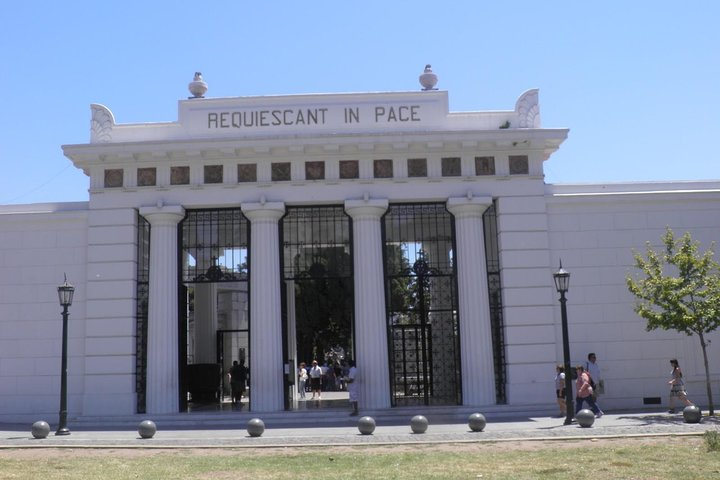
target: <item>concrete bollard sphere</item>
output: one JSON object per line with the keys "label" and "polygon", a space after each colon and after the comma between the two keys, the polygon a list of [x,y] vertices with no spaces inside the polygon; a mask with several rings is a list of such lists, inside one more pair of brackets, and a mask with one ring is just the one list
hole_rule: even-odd
{"label": "concrete bollard sphere", "polygon": [[417,415],[412,418],[410,424],[412,432],[418,434],[425,433],[428,427],[428,422],[427,418],[421,415]]}
{"label": "concrete bollard sphere", "polygon": [[683,412],[684,423],[700,423],[702,415],[701,409],[694,405],[684,407]]}
{"label": "concrete bollard sphere", "polygon": [[247,426],[247,430],[248,434],[252,437],[257,437],[261,436],[264,432],[265,426],[264,422],[259,418],[254,418],[249,420]]}
{"label": "concrete bollard sphere", "polygon": [[44,421],[38,421],[33,423],[31,431],[33,437],[37,439],[44,439],[49,435],[50,431],[50,427],[48,423]]}
{"label": "concrete bollard sphere", "polygon": [[580,426],[584,428],[588,428],[592,426],[595,420],[595,414],[591,410],[587,409],[581,409],[575,416],[576,421]]}
{"label": "concrete bollard sphere", "polygon": [[474,432],[482,432],[486,425],[486,419],[483,414],[479,413],[474,413],[469,416],[468,423],[470,429]]}
{"label": "concrete bollard sphere", "polygon": [[144,420],[139,424],[138,428],[138,432],[141,438],[146,439],[154,438],[153,437],[157,431],[156,425],[153,421],[149,420]]}
{"label": "concrete bollard sphere", "polygon": [[375,421],[372,417],[368,416],[362,416],[358,421],[358,429],[362,435],[371,435],[374,431],[376,427]]}

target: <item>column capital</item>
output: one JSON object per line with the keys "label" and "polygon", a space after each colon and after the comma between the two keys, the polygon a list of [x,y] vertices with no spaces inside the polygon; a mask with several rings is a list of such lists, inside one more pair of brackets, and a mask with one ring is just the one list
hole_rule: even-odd
{"label": "column capital", "polygon": [[354,220],[366,218],[380,218],[387,210],[389,203],[387,199],[369,199],[367,200],[347,200],[344,205],[346,213],[351,216]]}
{"label": "column capital", "polygon": [[448,198],[446,206],[449,212],[456,217],[465,217],[482,216],[482,215],[492,203],[492,197],[488,196],[471,197],[454,197]]}
{"label": "column capital", "polygon": [[159,225],[163,224],[168,225],[177,225],[185,216],[185,210],[182,206],[174,205],[165,205],[163,206],[140,207],[139,213],[149,221],[151,225]]}
{"label": "column capital", "polygon": [[261,203],[245,203],[241,205],[242,212],[251,222],[264,221],[273,221],[277,222],[285,213],[285,204],[282,202],[263,202]]}

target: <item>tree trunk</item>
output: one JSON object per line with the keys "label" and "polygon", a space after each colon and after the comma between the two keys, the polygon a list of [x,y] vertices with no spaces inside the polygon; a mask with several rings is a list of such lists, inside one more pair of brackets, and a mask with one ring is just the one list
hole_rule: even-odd
{"label": "tree trunk", "polygon": [[699,336],[703,354],[704,364],[705,370],[706,384],[708,403],[709,415],[712,416],[714,415],[714,406],[712,394],[712,386],[710,376],[708,359],[706,349],[706,343],[704,340],[704,336],[702,332],[697,333]]}

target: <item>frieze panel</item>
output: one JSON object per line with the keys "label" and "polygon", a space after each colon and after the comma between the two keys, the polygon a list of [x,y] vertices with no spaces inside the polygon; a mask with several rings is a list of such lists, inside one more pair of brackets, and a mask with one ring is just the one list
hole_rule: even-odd
{"label": "frieze panel", "polygon": [[117,188],[123,186],[123,180],[124,176],[123,173],[123,169],[106,169],[104,172],[104,188]]}
{"label": "frieze panel", "polygon": [[204,183],[209,184],[223,183],[223,165],[205,165],[204,168]]}
{"label": "frieze panel", "polygon": [[172,166],[171,169],[171,180],[170,178],[171,185],[188,185],[190,182],[190,168],[187,166]]}
{"label": "frieze panel", "polygon": [[478,176],[495,175],[495,161],[494,157],[490,156],[483,156],[479,157],[475,157],[475,174]]}
{"label": "frieze panel", "polygon": [[310,161],[305,163],[305,174],[307,180],[321,180],[325,179],[325,163],[322,161]]}
{"label": "frieze panel", "polygon": [[291,162],[280,162],[278,163],[271,163],[271,177],[272,181],[287,181],[291,180]]}
{"label": "frieze panel", "polygon": [[441,163],[442,177],[456,176],[461,176],[461,159],[458,157],[449,157],[447,158],[442,158]]}
{"label": "frieze panel", "polygon": [[427,177],[427,159],[423,158],[412,158],[407,160],[408,177]]}
{"label": "frieze panel", "polygon": [[156,168],[137,168],[137,186],[156,186]]}
{"label": "frieze panel", "polygon": [[257,165],[253,163],[254,164],[238,164],[238,183],[244,183],[257,182]]}
{"label": "frieze panel", "polygon": [[359,178],[359,162],[356,160],[346,160],[339,162],[339,173],[341,179],[355,179]]}
{"label": "frieze panel", "polygon": [[393,164],[391,159],[380,159],[378,160],[374,160],[374,178],[393,178]]}

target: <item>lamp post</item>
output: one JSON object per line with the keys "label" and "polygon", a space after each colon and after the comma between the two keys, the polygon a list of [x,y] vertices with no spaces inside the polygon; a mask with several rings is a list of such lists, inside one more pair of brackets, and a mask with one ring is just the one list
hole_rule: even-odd
{"label": "lamp post", "polygon": [[560,293],[561,315],[565,377],[566,418],[564,422],[565,425],[571,425],[573,417],[574,405],[572,395],[572,384],[571,379],[572,375],[570,361],[570,355],[566,301],[565,295],[569,288],[569,283],[570,273],[562,268],[562,264],[560,260],[560,266],[558,271],[553,274],[556,290]]}
{"label": "lamp post", "polygon": [[65,280],[63,284],[57,287],[59,302],[63,308],[62,315],[63,320],[62,335],[62,354],[61,377],[61,397],[59,417],[59,425],[55,435],[69,435],[70,431],[67,427],[67,350],[68,308],[72,303],[75,288],[67,282],[67,278],[65,275]]}

